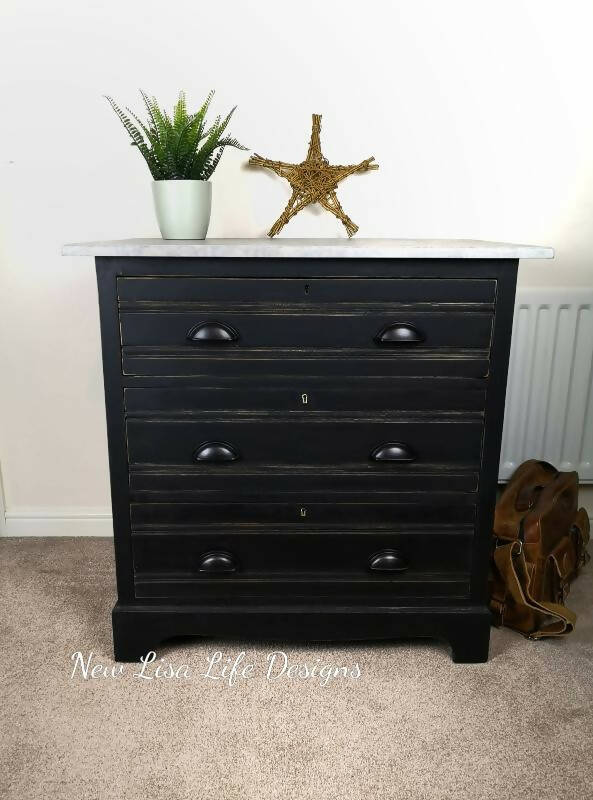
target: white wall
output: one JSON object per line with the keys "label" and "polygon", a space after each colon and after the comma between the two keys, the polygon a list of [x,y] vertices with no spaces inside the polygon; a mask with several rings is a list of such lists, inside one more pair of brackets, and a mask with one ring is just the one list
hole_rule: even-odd
{"label": "white wall", "polygon": [[[211,87],[217,89],[216,110],[239,104],[231,132],[260,154],[292,160],[305,156],[312,112],[323,113],[323,146],[328,158],[344,163],[375,155],[381,170],[348,180],[338,194],[363,236],[487,238],[553,245],[557,261],[523,264],[521,282],[591,284],[593,185],[593,3],[550,0],[451,0],[349,3],[344,0],[228,2],[207,6],[193,0],[165,4],[151,1],[3,0],[0,23],[0,348],[0,456],[10,531],[34,528],[36,517],[72,517],[68,530],[79,530],[77,517],[95,520],[86,531],[106,530],[109,499],[95,280],[91,260],[60,257],[62,242],[158,234],[151,206],[149,173],[101,95],[108,92],[123,104],[139,107],[138,86],[171,103],[182,86],[196,104]],[[288,185],[265,172],[242,169],[248,154],[227,152],[214,178],[213,236],[262,236],[284,206]],[[298,216],[283,233],[289,236],[335,236],[343,233],[335,218],[312,209]]]}

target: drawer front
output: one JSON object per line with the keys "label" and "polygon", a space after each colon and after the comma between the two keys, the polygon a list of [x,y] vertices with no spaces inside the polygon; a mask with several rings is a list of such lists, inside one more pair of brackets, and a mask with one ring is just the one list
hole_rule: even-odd
{"label": "drawer front", "polygon": [[301,531],[292,532],[254,533],[176,534],[174,530],[159,534],[137,534],[132,537],[134,566],[136,573],[176,573],[180,576],[220,577],[215,565],[208,570],[208,565],[203,565],[203,554],[213,551],[222,551],[231,554],[233,574],[238,575],[304,572],[338,574],[373,574],[368,561],[375,553],[384,549],[394,549],[401,553],[409,572],[469,572],[473,530],[470,525],[465,531],[461,525],[455,532],[442,529],[397,533],[344,531],[337,533],[311,533],[303,535]]}
{"label": "drawer front", "polygon": [[135,576],[134,587],[136,599],[174,598],[176,602],[206,601],[224,603],[231,599],[245,601],[258,598],[281,604],[301,600],[322,605],[325,599],[329,602],[374,602],[380,597],[386,604],[394,600],[417,603],[422,599],[428,601],[445,600],[467,600],[470,592],[470,575],[463,573],[423,573],[386,577],[375,575],[360,577],[352,574],[334,575],[305,576],[294,574],[276,576],[272,579],[259,576],[250,577],[244,576],[227,579],[216,578],[202,579],[193,577],[159,576],[140,574]]}
{"label": "drawer front", "polygon": [[[420,419],[404,421],[352,419],[338,421],[300,416],[285,420],[228,417],[224,419],[187,421],[183,420],[127,419],[127,432],[129,460],[131,464],[195,465],[196,469],[207,471],[210,466],[227,466],[230,472],[240,464],[368,465],[369,461],[384,470],[404,464],[456,464],[472,467],[480,465],[483,419],[435,421]],[[209,443],[220,443],[219,447],[209,448]],[[397,442],[398,447],[389,447]]]}
{"label": "drawer front", "polygon": [[250,380],[265,383],[276,377],[292,377],[300,380],[312,377],[327,378],[355,377],[361,379],[402,376],[413,377],[452,377],[485,378],[489,372],[489,357],[487,351],[470,350],[453,352],[415,349],[377,348],[364,352],[354,349],[340,349],[320,351],[292,349],[235,349],[231,352],[221,352],[225,348],[170,348],[123,346],[122,351],[122,367],[124,376],[180,377],[219,380]]}
{"label": "drawer front", "polygon": [[348,471],[339,468],[334,472],[317,468],[292,467],[283,471],[273,468],[255,470],[247,468],[237,469],[230,473],[226,468],[190,471],[175,469],[132,469],[129,478],[131,500],[136,502],[147,501],[215,502],[230,501],[247,501],[262,497],[269,501],[294,503],[303,500],[321,502],[333,499],[340,501],[368,501],[369,497],[379,500],[396,492],[476,492],[478,488],[478,471],[465,472],[451,468],[442,468],[437,471],[424,468],[390,469],[382,472],[369,463],[368,468]]}
{"label": "drawer front", "polygon": [[489,348],[493,316],[490,312],[470,312],[418,313],[413,311],[397,314],[392,312],[350,313],[266,312],[245,313],[213,307],[206,312],[133,312],[125,311],[120,314],[122,345],[177,347],[200,349],[216,347],[219,354],[232,358],[237,349],[246,348],[373,348],[387,350],[395,346],[399,348],[478,348],[485,349]]}
{"label": "drawer front", "polygon": [[470,541],[468,535],[434,534],[343,533],[337,534],[274,534],[198,536],[153,535],[133,537],[136,597],[220,598],[282,596],[287,598],[335,595],[399,597],[466,597],[469,589]]}
{"label": "drawer front", "polygon": [[207,384],[199,387],[168,386],[156,388],[125,388],[124,393],[125,409],[129,415],[151,415],[156,413],[189,414],[196,412],[253,411],[285,412],[290,411],[324,412],[355,411],[377,411],[389,413],[424,410],[447,411],[482,411],[485,403],[486,379],[442,378],[438,379],[405,377],[395,380],[385,379],[369,381],[363,386],[358,378],[348,381],[333,381],[311,378],[301,383],[276,379],[273,387],[244,382],[239,386],[212,386]]}
{"label": "drawer front", "polygon": [[251,526],[298,526],[304,530],[315,526],[332,527],[391,528],[396,525],[407,524],[433,524],[474,523],[476,495],[451,492],[436,493],[414,492],[389,495],[386,501],[384,496],[379,499],[370,494],[364,502],[312,502],[303,492],[303,500],[294,502],[235,502],[222,500],[217,503],[149,502],[131,503],[131,523],[134,530],[157,530],[163,527],[179,526],[189,530],[199,530],[205,526],[234,525],[247,529]]}
{"label": "drawer front", "polygon": [[280,278],[275,279],[245,278],[143,277],[119,277],[117,281],[118,297],[122,305],[135,302],[154,303],[182,302],[203,303],[233,302],[238,303],[334,303],[338,302],[359,303],[493,303],[495,299],[496,281],[489,279],[454,279],[360,278],[302,279]]}

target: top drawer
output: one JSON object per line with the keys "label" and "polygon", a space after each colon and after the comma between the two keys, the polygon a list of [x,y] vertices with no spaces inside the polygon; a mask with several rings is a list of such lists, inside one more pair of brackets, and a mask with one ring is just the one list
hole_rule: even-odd
{"label": "top drawer", "polygon": [[402,304],[452,303],[461,304],[494,304],[497,281],[485,279],[453,279],[361,278],[299,279],[287,278],[269,279],[249,278],[119,277],[117,281],[118,298],[124,307],[128,304],[143,303],[282,303],[293,304],[297,303]]}

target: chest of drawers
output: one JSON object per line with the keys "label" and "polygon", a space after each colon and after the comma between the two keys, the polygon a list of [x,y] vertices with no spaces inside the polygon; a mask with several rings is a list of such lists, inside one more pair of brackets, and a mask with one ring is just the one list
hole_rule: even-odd
{"label": "chest of drawers", "polygon": [[118,591],[113,617],[115,658],[134,661],[165,639],[180,634],[313,640],[351,640],[424,636],[448,640],[456,661],[484,661],[488,652],[487,576],[518,257],[549,254],[537,249],[475,243],[410,243],[386,242],[247,242],[109,243],[75,251],[95,254],[99,289]]}

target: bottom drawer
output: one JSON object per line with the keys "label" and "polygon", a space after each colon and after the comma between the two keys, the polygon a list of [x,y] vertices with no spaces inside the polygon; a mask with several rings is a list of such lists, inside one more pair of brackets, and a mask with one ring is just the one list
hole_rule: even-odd
{"label": "bottom drawer", "polygon": [[147,534],[133,536],[136,597],[216,598],[270,596],[276,595],[286,598],[325,595],[378,595],[397,597],[468,597],[472,527],[462,527],[450,530],[415,531],[408,533],[317,532],[229,534],[219,533],[209,535]]}

